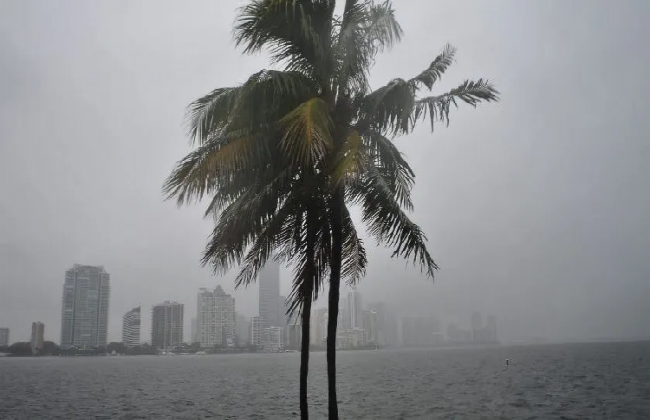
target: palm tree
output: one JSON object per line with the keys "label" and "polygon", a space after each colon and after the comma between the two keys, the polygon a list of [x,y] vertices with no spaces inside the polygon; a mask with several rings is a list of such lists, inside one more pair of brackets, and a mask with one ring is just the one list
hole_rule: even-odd
{"label": "palm tree", "polygon": [[[364,273],[365,252],[350,217],[348,205],[358,204],[371,234],[394,249],[394,255],[414,260],[431,278],[437,267],[425,247],[426,237],[404,212],[412,209],[410,195],[414,174],[390,138],[409,133],[420,120],[449,122],[449,110],[460,101],[475,106],[478,102],[497,100],[497,92],[487,80],[468,81],[444,94],[418,98],[421,89],[431,89],[453,60],[455,50],[449,46],[423,71],[412,79],[396,79],[373,92],[366,78],[377,54],[399,40],[403,32],[394,17],[391,1],[345,0],[342,16],[335,15],[335,0],[253,0],[241,9],[235,28],[235,40],[249,54],[265,49],[283,70],[264,70],[253,75],[241,86],[217,89],[190,105],[190,135],[198,147],[180,163],[168,181],[166,191],[181,203],[208,195],[213,197],[206,214],[218,213],[216,225],[202,260],[217,269],[243,264],[236,284],[249,284],[275,249],[279,259],[297,265],[292,301],[303,310],[303,328],[307,328],[305,310],[317,296],[325,276],[330,276],[327,350],[330,418],[338,418],[335,381],[335,341],[341,278],[347,277],[354,282]],[[301,391],[301,412],[306,416],[306,398],[304,405]],[[306,358],[303,354],[306,384]]]}
{"label": "palm tree", "polygon": [[[298,310],[302,320],[302,335],[300,379],[300,396],[301,418],[307,418],[307,375],[308,371],[311,303],[316,299],[329,270],[331,249],[327,195],[323,188],[323,141],[300,123],[310,120],[309,108],[301,103],[313,93],[310,81],[293,72],[263,71],[253,75],[241,86],[217,89],[192,103],[188,109],[189,134],[195,149],[179,162],[165,183],[164,192],[168,198],[175,198],[179,205],[210,197],[205,217],[215,217],[215,226],[204,251],[202,263],[211,265],[216,272],[228,270],[231,266],[241,266],[235,286],[245,286],[254,281],[267,260],[275,253],[275,258],[295,267],[293,288],[289,298],[291,315]],[[344,220],[345,276],[353,280],[364,274],[366,261],[365,250],[348,216]]]}

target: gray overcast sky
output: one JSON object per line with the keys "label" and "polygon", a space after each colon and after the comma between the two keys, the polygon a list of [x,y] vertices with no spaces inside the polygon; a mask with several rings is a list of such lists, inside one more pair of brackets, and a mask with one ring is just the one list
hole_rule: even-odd
{"label": "gray overcast sky", "polygon": [[[434,285],[421,278],[418,271],[388,257],[388,251],[371,249],[371,266],[361,286],[365,300],[386,300],[405,315],[437,313],[445,320],[467,322],[473,308],[497,315],[501,339],[512,340],[543,336],[553,339],[608,337],[627,338],[650,337],[650,190],[648,98],[650,94],[649,2],[604,0],[459,2],[412,0],[394,2],[406,36],[400,45],[379,59],[371,77],[374,87],[394,77],[408,77],[423,69],[448,41],[458,48],[457,63],[448,71],[438,89],[448,88],[467,78],[490,78],[502,92],[502,102],[453,112],[451,125],[430,134],[425,126],[410,137],[396,140],[417,172],[414,218],[423,226],[441,270]],[[220,285],[233,290],[233,275],[215,279],[198,261],[211,224],[201,219],[202,206],[180,208],[162,199],[161,184],[176,162],[189,150],[182,122],[185,105],[213,88],[242,82],[250,73],[269,66],[264,56],[243,57],[230,40],[235,10],[244,1],[84,1],[0,0],[0,326],[10,326],[13,341],[29,339],[31,321],[45,321],[47,338],[59,342],[61,294],[65,270],[75,263],[104,265],[112,277],[109,340],[121,339],[121,315],[131,307],[171,300],[185,302],[187,321],[195,312],[197,287]],[[250,316],[257,312],[257,289],[236,292],[238,309]],[[143,339],[149,339],[149,319],[143,323]],[[283,289],[288,290],[289,273],[283,273]]]}

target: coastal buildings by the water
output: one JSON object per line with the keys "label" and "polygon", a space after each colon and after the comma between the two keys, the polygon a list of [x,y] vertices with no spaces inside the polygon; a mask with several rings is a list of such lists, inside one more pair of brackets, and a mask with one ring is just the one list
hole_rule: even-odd
{"label": "coastal buildings by the water", "polygon": [[61,339],[60,344],[62,348],[77,347],[81,348],[102,347],[107,344],[108,319],[110,288],[110,276],[102,266],[91,266],[75,264],[72,268],[66,271],[63,289],[61,325]]}
{"label": "coastal buildings by the water", "polygon": [[217,286],[213,291],[203,288],[199,290],[197,304],[197,326],[198,342],[200,342],[202,348],[210,348],[217,346],[222,348],[235,346],[235,299],[229,294],[225,293],[221,286]]}
{"label": "coastal buildings by the water", "polygon": [[31,346],[32,354],[36,354],[40,352],[43,348],[44,338],[44,324],[41,322],[32,322],[31,342]]}
{"label": "coastal buildings by the water", "polygon": [[170,350],[183,344],[183,329],[184,315],[183,317],[184,304],[170,301],[165,302],[154,306],[152,309],[151,324],[151,346],[156,349],[161,350]]}
{"label": "coastal buildings by the water", "polygon": [[8,347],[9,345],[10,333],[10,329],[8,328],[0,328],[0,347]]}
{"label": "coastal buildings by the water", "polygon": [[279,264],[273,260],[269,260],[260,272],[258,281],[259,285],[259,310],[258,314],[261,320],[263,327],[266,328],[274,326],[279,327],[285,325],[284,316],[282,312],[283,304],[280,297],[280,293]]}
{"label": "coastal buildings by the water", "polygon": [[132,309],[123,316],[122,331],[122,343],[128,348],[139,346],[140,344],[141,316],[141,307],[139,306]]}

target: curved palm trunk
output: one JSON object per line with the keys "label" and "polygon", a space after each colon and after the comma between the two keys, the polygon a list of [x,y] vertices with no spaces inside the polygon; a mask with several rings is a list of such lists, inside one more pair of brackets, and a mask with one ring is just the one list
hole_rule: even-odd
{"label": "curved palm trunk", "polygon": [[311,289],[303,304],[301,319],[302,324],[301,329],[301,354],[300,377],[300,411],[302,420],[308,420],[309,416],[308,412],[307,389],[308,370],[309,358],[310,332],[310,318],[312,302],[312,292]]}
{"label": "curved palm trunk", "polygon": [[328,394],[328,418],[338,420],[338,408],[336,386],[336,337],[339,307],[341,273],[343,240],[342,231],[342,207],[344,203],[343,190],[340,188],[333,194],[331,219],[332,227],[332,256],[330,264],[330,286],[328,300],[327,352]]}

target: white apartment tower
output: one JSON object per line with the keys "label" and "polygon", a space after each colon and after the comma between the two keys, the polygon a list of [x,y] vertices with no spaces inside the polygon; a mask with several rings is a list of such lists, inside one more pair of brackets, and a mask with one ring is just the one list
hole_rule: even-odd
{"label": "white apartment tower", "polygon": [[110,276],[102,266],[90,266],[75,264],[72,268],[66,271],[63,292],[62,304],[61,341],[61,348],[78,347],[84,348],[105,346],[107,342],[108,318],[110,287]]}
{"label": "white apartment tower", "polygon": [[235,299],[230,295],[224,292],[221,286],[217,286],[213,291],[203,288],[199,290],[197,304],[197,336],[202,348],[210,348],[216,345],[223,347],[230,347],[234,346],[236,341],[235,328],[236,323],[235,318]]}
{"label": "white apartment tower", "polygon": [[123,317],[122,340],[123,344],[127,347],[134,347],[139,346],[140,342],[141,313],[141,307],[136,307],[126,313]]}

